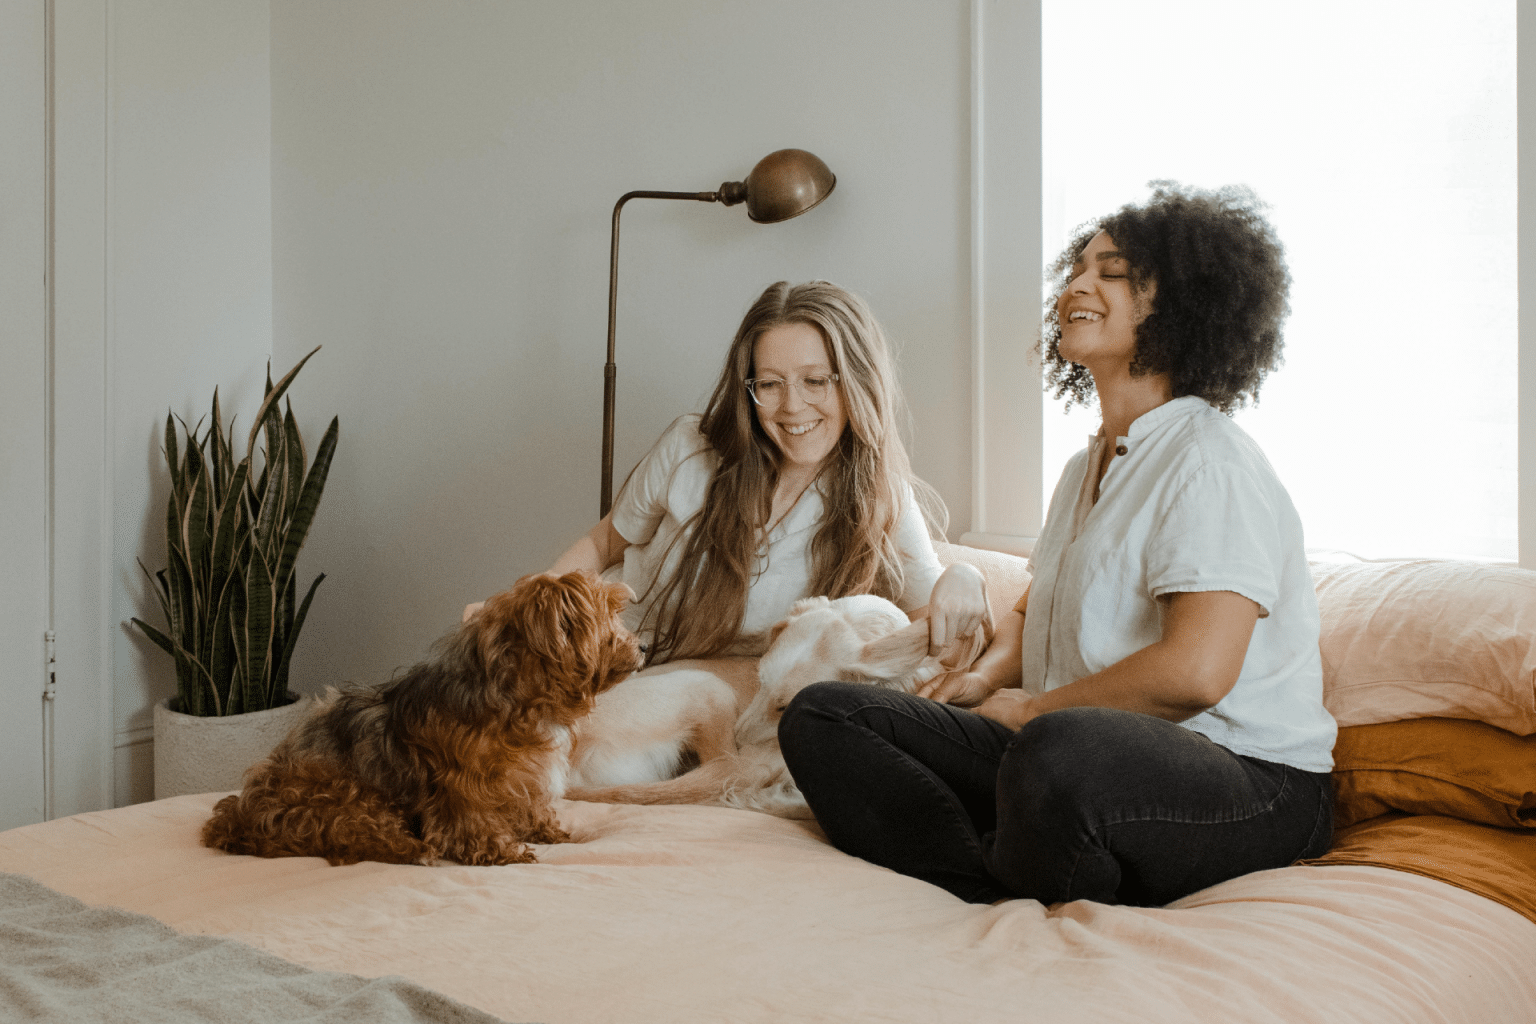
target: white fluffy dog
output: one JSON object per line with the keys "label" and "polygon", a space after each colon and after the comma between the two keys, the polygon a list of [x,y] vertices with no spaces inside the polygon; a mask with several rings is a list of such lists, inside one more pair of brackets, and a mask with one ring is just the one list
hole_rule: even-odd
{"label": "white fluffy dog", "polygon": [[[927,620],[909,623],[906,614],[889,601],[868,594],[830,600],[822,596],[799,601],[769,635],[769,646],[756,667],[755,693],[749,659],[675,663],[644,670],[597,696],[594,712],[576,724],[568,798],[604,802],[713,804],[758,810],[786,817],[811,816],[783,761],[777,739],[778,720],[794,695],[814,681],[857,681],[910,693],[940,673],[969,667],[986,643],[981,631],[952,645],[938,656],[929,656]],[[699,765],[678,775],[692,753]]]}

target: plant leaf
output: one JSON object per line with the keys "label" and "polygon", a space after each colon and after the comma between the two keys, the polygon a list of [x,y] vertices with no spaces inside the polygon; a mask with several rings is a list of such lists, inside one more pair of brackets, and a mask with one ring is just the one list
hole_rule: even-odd
{"label": "plant leaf", "polygon": [[276,405],[303,366],[322,346],[316,346],[295,365],[274,387],[269,388],[262,405],[258,410],[248,439],[247,448],[248,454],[254,451],[256,436],[263,425],[269,409]]}
{"label": "plant leaf", "polygon": [[257,530],[261,545],[268,558],[269,565],[275,565],[288,518],[286,511],[289,502],[288,493],[287,438],[278,409],[274,407],[268,414],[265,434],[267,442],[266,465],[268,472],[268,491],[263,496],[263,511]]}
{"label": "plant leaf", "polygon": [[272,625],[274,609],[274,592],[271,568],[259,544],[253,544],[246,582],[246,605],[245,640],[247,672],[241,705],[248,710],[257,710],[265,707],[264,701],[272,659]]}
{"label": "plant leaf", "polygon": [[171,640],[161,632],[137,617],[133,617],[129,620],[137,626],[152,641],[167,653],[175,657],[175,646]]}
{"label": "plant leaf", "polygon": [[221,592],[230,574],[235,545],[243,520],[244,505],[240,497],[250,470],[249,460],[243,460],[236,469],[218,512],[217,521],[210,557],[210,593],[216,596]]}
{"label": "plant leaf", "polygon": [[286,466],[287,478],[285,483],[284,522],[291,520],[298,503],[303,485],[306,467],[306,453],[302,435],[299,430],[292,412],[290,399],[283,422],[285,440]]}
{"label": "plant leaf", "polygon": [[212,484],[208,467],[203,464],[201,447],[188,446],[187,456],[190,467],[194,467],[186,506],[181,519],[181,540],[194,581],[195,593],[205,598],[195,602],[196,624],[201,631],[210,579],[209,550],[211,546],[210,525],[212,499]]}
{"label": "plant leaf", "polygon": [[333,418],[319,445],[288,530],[281,558],[278,564],[278,579],[284,579],[294,571],[295,564],[319,505],[339,437],[339,418]]}
{"label": "plant leaf", "polygon": [[[249,659],[247,655],[245,630],[246,610],[246,591],[244,573],[239,578],[231,580],[229,612],[232,646],[235,662],[226,693],[226,705],[230,714],[240,713],[246,710],[243,699],[249,674]],[[248,555],[250,545],[248,541],[243,546]]]}
{"label": "plant leaf", "polygon": [[311,584],[296,614],[281,652],[274,681],[274,701],[286,696],[289,676],[289,667],[295,646],[315,593],[319,585],[325,578],[325,574],[321,572]]}
{"label": "plant leaf", "polygon": [[152,589],[161,607],[168,624],[170,620],[170,616],[164,571],[152,575],[141,559],[136,559],[141,569],[152,584]]}
{"label": "plant leaf", "polygon": [[[170,586],[171,634],[180,649],[196,649],[196,642],[191,640],[195,633],[193,604],[194,600],[191,574],[182,551],[178,547],[170,552],[167,570],[168,582]],[[196,684],[190,674],[190,666],[184,666],[178,658],[178,689],[184,706],[190,705],[188,690]]]}
{"label": "plant leaf", "polygon": [[177,437],[174,427],[173,415],[168,411],[165,432],[164,452],[171,470],[173,481],[173,490],[177,482],[180,461],[177,442]]}
{"label": "plant leaf", "polygon": [[227,469],[219,443],[222,436],[222,421],[218,397],[218,390],[216,386],[213,393],[211,415],[212,423],[206,440],[213,440],[208,452],[212,474],[213,490],[215,494],[221,493],[223,478]]}

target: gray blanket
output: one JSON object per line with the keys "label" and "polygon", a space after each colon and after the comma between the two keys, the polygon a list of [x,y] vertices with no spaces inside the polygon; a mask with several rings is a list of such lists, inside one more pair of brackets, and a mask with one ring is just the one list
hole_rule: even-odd
{"label": "gray blanket", "polygon": [[71,1024],[149,1024],[153,1022],[232,1024],[311,1022],[318,1024],[422,1024],[499,1024],[498,1019],[401,978],[370,979],[309,969],[231,939],[181,934],[152,918],[116,909],[91,907],[22,875],[0,873],[0,1020]]}

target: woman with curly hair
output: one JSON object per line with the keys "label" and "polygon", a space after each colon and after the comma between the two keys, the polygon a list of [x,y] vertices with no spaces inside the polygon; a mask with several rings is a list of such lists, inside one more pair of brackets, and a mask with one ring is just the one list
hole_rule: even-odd
{"label": "woman with curly hair", "polygon": [[613,570],[638,596],[626,613],[626,623],[642,636],[649,664],[732,653],[761,653],[761,638],[802,597],[873,593],[893,601],[914,617],[928,616],[933,649],[992,624],[979,571],[964,563],[941,569],[929,532],[943,533],[944,506],[932,490],[912,473],[897,427],[904,408],[883,330],[863,300],[833,283],[814,281],[794,286],[779,281],[762,292],[741,321],[705,413],[676,419],[628,477],[609,513],[559,557],[549,572]]}
{"label": "woman with curly hair", "polygon": [[1128,206],[1078,233],[1051,270],[1059,281],[1041,336],[1049,383],[1073,401],[1098,400],[1103,426],[1063,472],[1031,559],[1032,585],[972,670],[939,678],[913,697],[822,683],[802,691],[783,717],[779,735],[788,766],[830,840],[848,852],[931,882],[972,903],[1010,898],[1160,905],[1237,875],[1322,854],[1331,838],[1331,766],[1336,724],[1323,706],[1318,613],[1297,512],[1259,448],[1226,414],[1257,396],[1265,375],[1279,364],[1289,276],[1279,243],[1253,195],[1242,188],[1203,192],[1160,181],[1146,204]]}

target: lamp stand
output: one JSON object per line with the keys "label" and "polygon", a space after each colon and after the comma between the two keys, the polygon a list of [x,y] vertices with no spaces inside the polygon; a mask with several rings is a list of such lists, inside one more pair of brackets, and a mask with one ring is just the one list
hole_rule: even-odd
{"label": "lamp stand", "polygon": [[615,344],[616,326],[617,279],[619,263],[620,218],[624,205],[631,199],[668,199],[719,202],[727,206],[742,202],[746,197],[745,182],[728,182],[715,192],[632,191],[622,196],[615,205],[612,216],[606,361],[604,367],[600,516],[607,516],[612,504],[612,479],[616,384]]}

